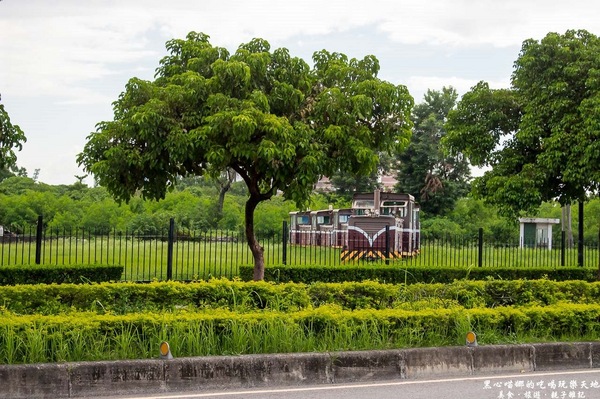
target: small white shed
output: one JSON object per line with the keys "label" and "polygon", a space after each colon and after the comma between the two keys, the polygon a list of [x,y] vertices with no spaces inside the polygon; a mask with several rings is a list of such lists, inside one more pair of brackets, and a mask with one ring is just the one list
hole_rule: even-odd
{"label": "small white shed", "polygon": [[519,218],[520,226],[520,247],[534,247],[552,249],[552,225],[560,223],[559,219],[547,218]]}

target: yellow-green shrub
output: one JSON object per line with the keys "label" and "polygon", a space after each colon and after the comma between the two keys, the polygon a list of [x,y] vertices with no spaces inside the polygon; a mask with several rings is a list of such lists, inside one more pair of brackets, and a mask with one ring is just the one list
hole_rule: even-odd
{"label": "yellow-green shrub", "polygon": [[500,307],[492,309],[479,308],[427,309],[419,311],[392,309],[377,310],[373,309],[345,310],[338,306],[332,305],[292,312],[262,311],[239,313],[223,309],[210,309],[199,312],[157,313],[137,313],[125,315],[99,314],[84,312],[46,316],[37,314],[20,316],[8,313],[0,315],[0,363],[16,363],[137,358],[155,357],[159,342],[169,340],[175,356],[220,355],[225,354],[375,349],[464,344],[464,333],[471,329],[478,334],[480,344],[533,341],[596,339],[600,326],[600,304],[563,304],[542,307]]}

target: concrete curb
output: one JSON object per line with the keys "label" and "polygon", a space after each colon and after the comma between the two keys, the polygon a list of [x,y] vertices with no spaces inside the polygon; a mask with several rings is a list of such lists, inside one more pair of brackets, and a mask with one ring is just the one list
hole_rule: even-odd
{"label": "concrete curb", "polygon": [[530,371],[600,368],[600,342],[503,345],[401,349],[397,350],[228,356],[216,356],[187,358],[91,362],[0,366],[1,398],[75,398],[116,395],[165,393],[199,391],[222,388],[239,388],[358,382],[436,377],[473,376],[505,372],[532,372]]}

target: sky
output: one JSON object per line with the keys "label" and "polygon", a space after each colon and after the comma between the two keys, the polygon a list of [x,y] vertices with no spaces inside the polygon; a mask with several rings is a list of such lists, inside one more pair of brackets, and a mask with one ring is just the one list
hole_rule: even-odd
{"label": "sky", "polygon": [[39,181],[53,185],[74,183],[84,172],[75,161],[98,122],[113,120],[112,105],[131,77],[152,80],[160,59],[166,55],[165,42],[173,38],[184,38],[190,30],[209,34],[211,43],[235,51],[239,45],[257,37],[266,39],[273,49],[285,46],[293,56],[303,57],[311,66],[313,52],[324,49],[357,58],[373,54],[380,60],[380,78],[398,85],[405,85],[418,104],[428,89],[440,90],[445,86],[453,86],[461,96],[479,81],[487,81],[492,88],[510,87],[510,77],[523,42],[528,39],[540,40],[550,32],[564,33],[570,29],[583,29],[600,36],[600,3],[587,0],[493,0],[376,0],[366,1],[344,0],[279,0],[143,0],[0,0],[0,98],[13,123],[20,126],[28,140],[17,154],[17,165],[26,168],[31,177],[37,168]]}

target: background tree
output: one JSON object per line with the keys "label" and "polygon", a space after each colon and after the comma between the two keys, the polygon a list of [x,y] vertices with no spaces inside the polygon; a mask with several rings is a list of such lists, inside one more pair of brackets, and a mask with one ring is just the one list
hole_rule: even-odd
{"label": "background tree", "polygon": [[357,192],[371,192],[381,187],[381,186],[378,180],[379,174],[377,170],[374,170],[370,175],[364,176],[355,176],[338,170],[330,179],[331,185],[338,196],[344,199],[348,199],[352,198],[353,194]]}
{"label": "background tree", "polygon": [[[583,219],[583,204],[590,194],[598,194],[600,187],[600,76],[600,40],[589,32],[569,30],[564,35],[550,33],[540,41],[529,39],[524,42],[513,72],[511,89],[492,90],[482,81],[463,97],[456,110],[449,114],[446,143],[453,152],[464,152],[476,166],[488,165],[493,168],[475,181],[475,193],[498,207],[503,214],[514,215],[521,211],[534,212],[541,202],[557,199],[562,205],[579,200],[580,221]],[[580,265],[583,260],[583,223],[579,223]]]}
{"label": "background tree", "polygon": [[11,122],[8,114],[4,107],[4,105],[0,103],[0,169],[5,169],[14,167],[17,159],[14,150],[20,151],[22,148],[22,144],[27,140],[23,132],[18,125],[13,125]]}
{"label": "background tree", "polygon": [[344,170],[337,170],[330,178],[331,184],[339,198],[346,201],[350,201],[354,193],[368,192],[372,192],[376,189],[381,189],[382,185],[380,181],[380,176],[385,173],[389,173],[393,166],[393,157],[385,153],[380,153],[377,167],[368,175],[354,175]]}
{"label": "background tree", "polygon": [[9,167],[1,168],[0,169],[0,182],[10,177],[18,176],[19,177],[27,177],[27,172],[25,168],[23,167],[18,167],[16,164]]}
{"label": "background tree", "polygon": [[218,191],[218,198],[214,212],[217,224],[223,217],[223,211],[226,193],[231,189],[233,183],[235,182],[237,174],[232,168],[226,168],[225,170],[220,172],[219,176],[214,179],[215,184]]}
{"label": "background tree", "polygon": [[406,88],[377,79],[379,64],[375,57],[368,56],[361,60],[349,59],[343,54],[320,51],[313,54],[314,68],[310,68],[302,59],[291,57],[287,49],[271,51],[268,42],[259,38],[241,45],[233,55],[223,48],[211,46],[207,35],[191,32],[186,40],[176,39],[167,42],[168,55],[162,59],[153,82],[132,78],[114,105],[114,120],[100,123],[96,132],[91,134],[77,161],[118,199],[128,201],[137,191],[145,197],[160,199],[175,184],[178,176],[214,174],[231,167],[247,185],[248,193],[244,214],[246,237],[255,262],[254,279],[262,279],[264,274],[263,250],[254,234],[254,212],[258,204],[271,198],[280,190],[286,199],[294,200],[299,206],[307,202],[314,185],[320,177],[342,169],[354,174],[370,174],[377,164],[379,151],[391,152],[408,144],[411,126],[410,113],[413,101]]}
{"label": "background tree", "polygon": [[467,194],[469,190],[470,170],[469,163],[461,153],[449,155],[444,152],[441,146],[441,140],[446,134],[444,127],[448,113],[455,106],[458,95],[455,89],[451,87],[445,87],[440,91],[428,90],[424,97],[424,102],[415,106],[412,115],[414,126],[411,141],[406,151],[398,155],[397,191],[409,193],[416,198],[425,214],[432,215],[445,215],[452,209],[457,199]]}

